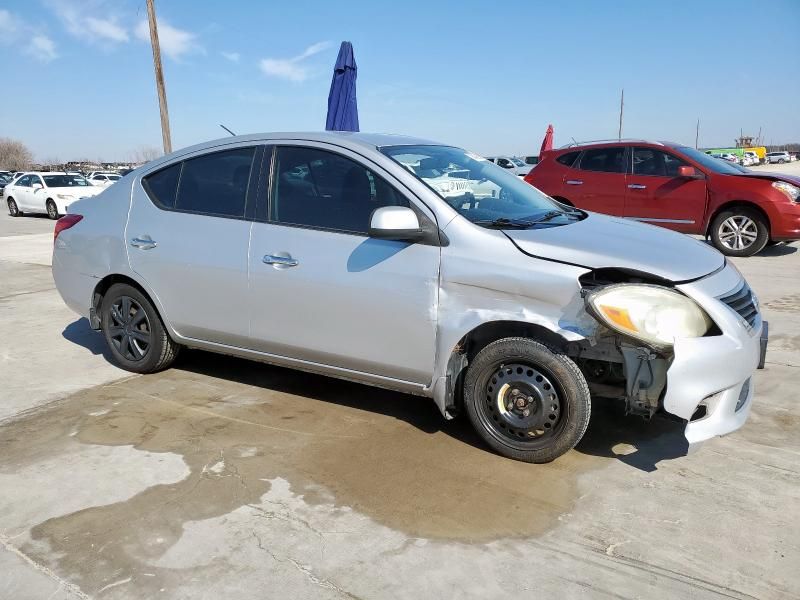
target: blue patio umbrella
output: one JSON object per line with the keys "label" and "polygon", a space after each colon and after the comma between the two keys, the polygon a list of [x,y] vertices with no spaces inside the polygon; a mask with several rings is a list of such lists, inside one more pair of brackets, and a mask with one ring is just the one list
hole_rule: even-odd
{"label": "blue patio umbrella", "polygon": [[354,57],[353,48],[350,42],[345,41],[341,44],[334,70],[328,101],[328,109],[325,130],[334,131],[359,131],[359,126],[356,95],[356,87],[357,67]]}

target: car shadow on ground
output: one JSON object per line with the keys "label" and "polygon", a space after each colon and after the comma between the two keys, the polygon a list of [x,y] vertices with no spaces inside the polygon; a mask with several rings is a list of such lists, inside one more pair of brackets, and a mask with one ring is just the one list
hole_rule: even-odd
{"label": "car shadow on ground", "polygon": [[[788,243],[779,242],[774,244],[766,246],[763,250],[754,255],[757,257],[775,257],[789,255],[797,252],[798,248],[795,246]],[[703,239],[702,241],[712,247],[714,247],[710,239]]]}
{"label": "car shadow on ground", "polygon": [[[442,432],[466,444],[491,452],[472,428],[465,414],[453,420],[445,420],[431,399],[247,360],[198,350],[183,350],[172,368],[187,372],[280,393],[299,396],[335,405],[361,410],[402,421],[428,434]],[[626,416],[620,406],[612,401],[598,399],[593,402],[592,414],[588,430],[574,451],[588,455],[618,460],[634,468],[649,472],[656,470],[658,462],[685,455],[688,446],[683,434],[684,424],[660,417],[647,422],[638,417]],[[110,360],[110,356],[101,333],[90,329],[87,319],[79,319],[66,327],[63,333],[64,338]]]}

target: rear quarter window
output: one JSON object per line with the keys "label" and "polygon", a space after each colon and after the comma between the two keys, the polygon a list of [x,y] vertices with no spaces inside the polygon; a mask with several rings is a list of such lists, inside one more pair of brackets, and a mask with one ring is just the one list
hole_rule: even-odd
{"label": "rear quarter window", "polygon": [[576,160],[580,153],[579,151],[565,153],[555,159],[560,164],[570,167],[574,164]]}
{"label": "rear quarter window", "polygon": [[143,178],[143,186],[148,195],[155,204],[163,208],[174,208],[178,183],[181,171],[182,163],[177,163],[158,171]]}

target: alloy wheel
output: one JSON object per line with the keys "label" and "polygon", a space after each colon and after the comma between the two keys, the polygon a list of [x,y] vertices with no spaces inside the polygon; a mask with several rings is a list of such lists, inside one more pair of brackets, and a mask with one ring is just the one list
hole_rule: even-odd
{"label": "alloy wheel", "polygon": [[11,198],[8,202],[9,215],[12,216],[17,216],[18,212],[18,208],[15,201]]}
{"label": "alloy wheel", "polygon": [[51,201],[47,203],[47,211],[48,215],[51,219],[55,219],[57,216],[57,209],[55,205],[52,201]]}
{"label": "alloy wheel", "polygon": [[748,248],[758,239],[758,226],[753,220],[746,216],[742,215],[733,215],[722,222],[719,227],[718,236],[721,244],[731,250],[740,251]]}
{"label": "alloy wheel", "polygon": [[554,382],[553,378],[534,365],[519,363],[497,365],[484,380],[484,397],[480,405],[479,416],[495,438],[501,439],[504,443],[521,448],[529,448],[549,443],[550,439],[558,435],[564,421],[563,417],[566,408],[562,395]]}
{"label": "alloy wheel", "polygon": [[108,334],[117,351],[126,359],[132,361],[141,361],[147,356],[152,342],[152,331],[149,319],[145,310],[135,299],[124,295],[115,299],[111,306],[110,311],[111,322],[108,328]]}

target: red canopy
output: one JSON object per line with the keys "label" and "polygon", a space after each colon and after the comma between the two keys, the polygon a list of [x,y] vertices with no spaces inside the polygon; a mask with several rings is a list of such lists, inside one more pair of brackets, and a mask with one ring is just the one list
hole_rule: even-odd
{"label": "red canopy", "polygon": [[552,150],[553,144],[553,134],[554,132],[552,124],[549,124],[544,138],[541,147],[540,151],[540,155],[547,151]]}

